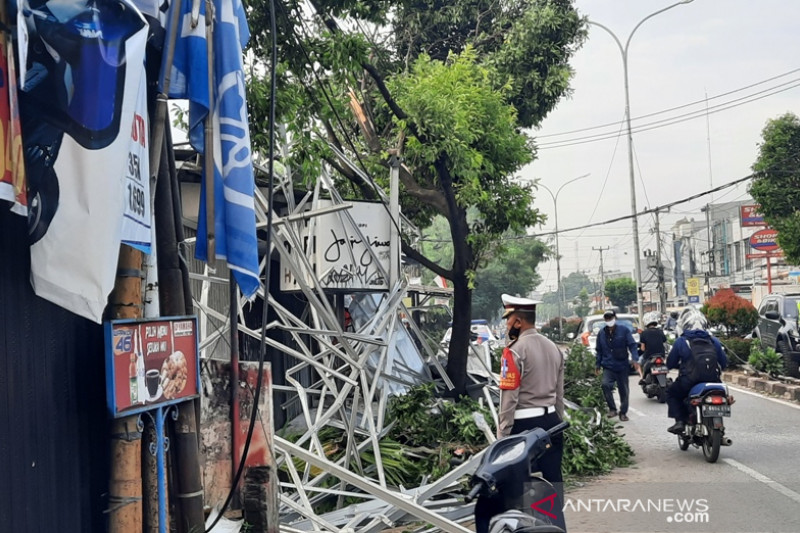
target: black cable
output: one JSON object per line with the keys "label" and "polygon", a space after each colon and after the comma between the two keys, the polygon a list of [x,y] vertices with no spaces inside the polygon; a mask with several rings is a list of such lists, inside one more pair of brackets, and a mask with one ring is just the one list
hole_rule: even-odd
{"label": "black cable", "polygon": [[[367,168],[347,131],[343,121],[334,104],[325,83],[319,76],[313,66],[316,61],[313,61],[290,21],[287,14],[283,8],[282,4],[279,4],[280,8],[297,43],[311,68],[313,76],[321,91],[341,130],[346,142],[352,151],[363,173],[376,195],[380,198],[379,187],[370,173]],[[398,221],[395,220],[385,202],[381,201],[380,203],[387,212],[392,225],[394,225],[398,232],[401,232]],[[298,78],[300,82],[319,106],[320,103],[311,90],[302,79]],[[299,17],[306,32],[302,17]],[[322,64],[319,58],[316,62]],[[315,11],[314,11],[317,16],[322,17]]]}
{"label": "black cable", "polygon": [[[277,35],[274,0],[270,0],[270,29],[272,34],[270,76],[269,141],[268,171],[269,175],[267,200],[268,206],[267,215],[264,280],[263,285],[264,289],[262,315],[262,323],[257,378],[252,410],[244,446],[239,466],[232,482],[230,491],[218,515],[206,531],[208,533],[212,530],[223,516],[231,502],[239,484],[244,470],[259,410],[259,405],[263,382],[263,369],[266,356],[266,333],[268,320],[269,302],[269,284],[271,269],[271,255],[273,210],[275,137],[274,129],[276,106],[277,61]],[[238,324],[232,322],[230,328],[238,328]],[[231,383],[232,388],[239,385]],[[236,431],[232,424],[231,431]]]}
{"label": "black cable", "polygon": [[[712,100],[740,92],[786,76],[800,71],[800,67],[770,78],[742,87],[703,99],[662,110],[631,118],[632,122],[646,118],[662,114],[703,103],[707,103],[708,100]],[[625,125],[624,117],[622,121],[608,123],[567,131],[539,136],[538,138],[546,138],[599,129],[620,124]]]}

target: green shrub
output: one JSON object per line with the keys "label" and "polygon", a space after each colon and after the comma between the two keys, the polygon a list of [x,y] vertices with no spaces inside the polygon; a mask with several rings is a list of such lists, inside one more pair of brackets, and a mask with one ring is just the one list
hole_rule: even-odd
{"label": "green shrub", "polygon": [[747,362],[750,354],[752,339],[744,339],[736,337],[729,337],[725,338],[719,338],[720,342],[724,345],[727,351],[728,361],[728,368],[733,369],[746,362]]}
{"label": "green shrub", "polygon": [[778,353],[773,348],[769,347],[765,350],[763,350],[759,339],[752,339],[750,354],[747,362],[758,371],[766,373],[773,377],[780,375],[784,369],[784,361],[782,356]]}

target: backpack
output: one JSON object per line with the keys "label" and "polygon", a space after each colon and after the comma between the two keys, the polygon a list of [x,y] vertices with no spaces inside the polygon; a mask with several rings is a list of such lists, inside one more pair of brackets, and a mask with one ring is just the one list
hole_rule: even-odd
{"label": "backpack", "polygon": [[710,338],[697,338],[695,339],[687,339],[693,356],[686,363],[686,373],[690,380],[695,383],[706,382],[719,382],[718,360],[716,348],[714,344]]}

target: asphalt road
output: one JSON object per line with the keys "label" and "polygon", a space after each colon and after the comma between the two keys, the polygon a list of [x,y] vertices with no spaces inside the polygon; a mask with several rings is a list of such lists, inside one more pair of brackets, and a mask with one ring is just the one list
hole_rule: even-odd
{"label": "asphalt road", "polygon": [[617,470],[608,476],[591,481],[567,494],[565,511],[569,533],[626,532],[800,532],[800,405],[772,399],[731,386],[736,401],[732,408],[732,417],[726,420],[726,434],[734,441],[732,446],[722,448],[718,463],[707,464],[700,449],[691,447],[686,451],[679,451],[676,437],[665,430],[673,422],[666,418],[666,405],[645,397],[637,383],[639,376],[631,376],[630,421],[620,425],[636,454],[634,467]]}

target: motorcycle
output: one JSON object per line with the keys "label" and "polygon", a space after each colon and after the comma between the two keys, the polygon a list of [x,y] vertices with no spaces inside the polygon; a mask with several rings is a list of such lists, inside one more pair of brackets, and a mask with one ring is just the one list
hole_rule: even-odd
{"label": "motorcycle", "polygon": [[648,398],[656,397],[659,403],[665,403],[667,389],[673,382],[672,378],[668,378],[668,369],[666,363],[666,356],[663,354],[653,354],[643,366],[643,376],[641,386],[644,393]]}
{"label": "motorcycle", "polygon": [[733,397],[729,395],[727,386],[721,383],[699,383],[692,388],[686,401],[690,412],[689,421],[686,425],[683,433],[678,435],[679,448],[684,452],[691,445],[702,449],[706,461],[710,463],[716,462],[719,456],[721,446],[732,446],[732,440],[725,436],[724,417],[731,417],[731,406],[733,402]]}
{"label": "motorcycle", "polygon": [[532,472],[538,472],[538,461],[550,447],[552,437],[561,433],[570,425],[564,422],[546,431],[538,428],[497,440],[486,449],[478,467],[470,480],[471,489],[465,498],[466,504],[478,499],[475,509],[475,519],[476,533],[504,533],[519,532],[542,533],[563,533],[563,529],[551,523],[557,516],[552,512],[562,512],[555,507],[559,496],[552,484],[537,476],[531,476]]}

